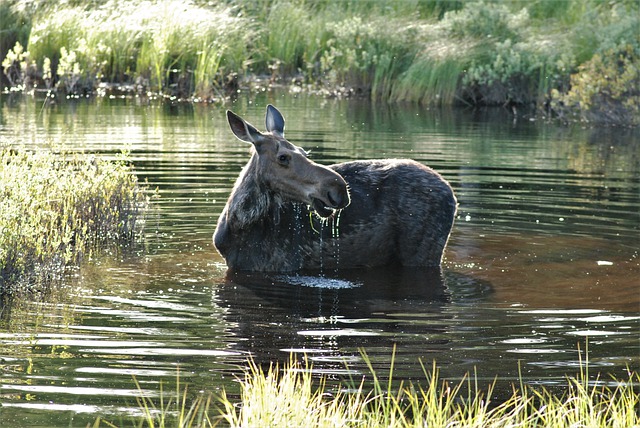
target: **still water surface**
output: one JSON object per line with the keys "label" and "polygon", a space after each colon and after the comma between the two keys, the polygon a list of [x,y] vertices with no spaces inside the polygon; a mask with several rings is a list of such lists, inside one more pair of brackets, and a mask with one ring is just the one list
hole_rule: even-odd
{"label": "still water surface", "polygon": [[[290,352],[306,353],[316,371],[340,379],[368,374],[359,350],[364,349],[381,375],[388,372],[393,347],[397,345],[394,378],[424,380],[420,360],[429,366],[435,358],[443,377],[456,380],[475,370],[482,386],[499,376],[497,395],[506,394],[520,369],[526,382],[554,387],[579,370],[578,346],[584,349],[587,337],[591,370],[624,378],[627,368],[640,370],[640,137],[637,131],[571,129],[533,122],[503,111],[454,111],[370,104],[352,100],[330,100],[270,92],[243,96],[227,106],[167,106],[133,100],[100,100],[43,107],[41,101],[0,99],[0,139],[30,146],[52,146],[112,156],[124,149],[129,150],[139,176],[161,195],[147,221],[143,246],[90,261],[68,279],[54,299],[3,308],[4,323],[0,333],[0,426],[84,426],[98,415],[123,426],[139,413],[134,375],[146,395],[159,399],[161,381],[166,394],[174,388],[177,370],[191,391],[237,391],[237,377],[251,354],[257,362],[288,361]],[[438,170],[454,187],[460,204],[441,277],[417,278],[415,272],[382,268],[370,271],[322,272],[323,276],[227,275],[224,263],[210,243],[215,224],[236,177],[248,157],[248,146],[233,138],[225,122],[224,108],[230,108],[262,128],[266,103],[277,105],[287,118],[287,138],[310,151],[313,160],[326,164],[356,159],[409,156]]]}

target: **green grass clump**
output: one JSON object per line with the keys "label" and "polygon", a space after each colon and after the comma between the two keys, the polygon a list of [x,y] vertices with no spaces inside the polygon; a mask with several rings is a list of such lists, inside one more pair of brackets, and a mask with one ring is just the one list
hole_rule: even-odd
{"label": "green grass clump", "polygon": [[45,5],[35,11],[27,48],[30,55],[30,65],[42,70],[45,60],[49,61],[58,89],[65,94],[75,94],[92,91],[102,83],[133,84],[141,90],[179,97],[197,96],[210,97],[228,74],[242,70],[248,57],[247,48],[252,32],[245,19],[234,16],[230,8],[222,6],[202,7],[190,2],[174,0],[161,1],[157,0],[126,2],[109,0],[93,3],[74,2],[65,6]]}
{"label": "green grass clump", "polygon": [[527,427],[621,427],[636,426],[640,421],[637,411],[640,399],[636,390],[640,376],[632,374],[627,382],[616,382],[617,387],[598,386],[599,382],[590,383],[586,362],[577,377],[568,377],[565,395],[557,396],[545,389],[520,385],[505,402],[492,399],[493,384],[485,390],[479,389],[477,380],[468,377],[458,384],[452,384],[439,378],[439,372],[435,364],[429,370],[423,366],[426,388],[419,384],[393,383],[393,362],[386,383],[379,379],[369,361],[365,358],[373,376],[373,390],[366,391],[362,382],[355,390],[328,391],[325,378],[315,382],[309,367],[301,369],[295,361],[282,369],[272,365],[266,373],[252,363],[249,372],[242,385],[241,403],[237,406],[223,394],[221,401],[225,407],[221,418],[232,427],[258,426],[353,427]]}
{"label": "green grass clump", "polygon": [[[530,387],[521,382],[506,400],[493,397],[495,382],[483,390],[479,387],[477,378],[467,376],[461,382],[453,384],[441,379],[434,361],[432,368],[422,367],[426,382],[418,383],[395,382],[393,378],[394,358],[385,381],[380,379],[367,355],[363,354],[371,379],[355,385],[350,381],[329,387],[327,376],[317,377],[308,363],[302,363],[293,357],[283,367],[272,363],[266,371],[251,360],[245,376],[241,381],[239,398],[230,398],[225,391],[215,400],[212,395],[199,393],[195,399],[188,400],[187,387],[177,382],[175,391],[168,400],[161,397],[168,395],[161,391],[160,403],[156,404],[142,393],[138,402],[145,418],[138,426],[157,427],[210,427],[214,426],[249,427],[307,427],[311,428],[356,427],[368,428],[383,427],[472,427],[476,428],[493,427],[631,427],[640,425],[638,385],[640,377],[637,373],[629,373],[629,380],[602,382],[599,377],[590,378],[588,361],[580,359],[580,371],[575,377],[568,377],[564,395],[553,394],[543,387]],[[94,426],[114,426],[107,421],[98,419]]]}
{"label": "green grass clump", "polygon": [[90,256],[99,246],[115,242],[119,243],[132,241],[140,230],[142,215],[149,201],[125,157],[116,161],[101,160],[93,156],[64,155],[43,151],[32,152],[5,148],[0,151],[0,293],[5,296],[33,290],[40,290],[64,272],[65,267],[77,264],[83,257]]}

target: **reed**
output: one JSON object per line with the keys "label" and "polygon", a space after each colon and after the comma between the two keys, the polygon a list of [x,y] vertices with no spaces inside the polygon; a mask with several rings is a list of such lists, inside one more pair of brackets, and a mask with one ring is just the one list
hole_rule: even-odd
{"label": "reed", "polygon": [[60,277],[68,266],[76,265],[85,257],[89,257],[105,244],[131,242],[139,233],[148,199],[125,157],[112,162],[88,156],[58,154],[42,150],[34,152],[4,148],[0,153],[0,295],[5,296],[21,295],[33,291],[45,291],[54,279]]}
{"label": "reed", "polygon": [[245,67],[243,63],[248,56],[246,48],[253,31],[247,27],[247,21],[234,16],[231,9],[223,7],[201,7],[176,0],[123,2],[115,0],[108,0],[96,6],[91,5],[50,9],[35,16],[29,43],[29,53],[40,68],[45,57],[51,60],[54,74],[59,74],[59,63],[64,53],[73,54],[78,65],[80,86],[72,91],[67,87],[67,92],[77,92],[81,90],[92,90],[98,83],[136,83],[141,89],[183,97],[187,97],[195,92],[210,92],[213,85],[221,81],[221,74],[234,72]]}
{"label": "reed", "polygon": [[224,406],[223,419],[231,426],[299,426],[318,427],[341,426],[364,427],[425,427],[440,426],[463,427],[501,427],[518,426],[557,427],[591,426],[596,427],[621,426],[636,426],[640,421],[636,410],[640,402],[636,389],[640,378],[636,372],[623,382],[616,381],[614,389],[600,384],[598,377],[594,380],[589,378],[588,361],[582,361],[579,375],[567,378],[567,388],[564,395],[556,396],[544,388],[534,388],[521,384],[506,401],[495,401],[492,397],[495,382],[485,390],[479,388],[477,378],[468,376],[461,382],[453,384],[439,378],[439,371],[435,364],[429,369],[423,366],[427,386],[393,381],[393,358],[386,381],[381,380],[367,357],[363,354],[373,380],[373,389],[367,390],[362,382],[354,392],[328,391],[325,377],[314,383],[309,366],[302,369],[295,360],[283,369],[271,367],[266,373],[252,363],[249,375],[242,384],[241,406],[235,406],[223,395],[221,399]]}
{"label": "reed", "polygon": [[309,33],[313,19],[309,10],[301,5],[285,1],[277,1],[270,7],[266,18],[264,36],[264,49],[258,51],[258,61],[270,68],[272,73],[289,75],[296,72],[303,66],[304,57],[313,36]]}
{"label": "reed", "polygon": [[[188,400],[188,386],[182,386],[179,370],[176,377],[175,392],[165,393],[161,383],[159,402],[157,404],[152,400],[146,396],[142,387],[135,377],[134,382],[140,394],[136,398],[137,403],[145,416],[143,420],[139,423],[139,427],[146,426],[150,428],[178,427],[182,428],[193,427],[202,427],[213,426],[213,422],[209,415],[210,409],[214,398],[210,395],[199,394],[197,398],[192,400]],[[106,421],[103,422],[108,426],[114,426]],[[100,418],[96,422],[100,427]]]}
{"label": "reed", "polygon": [[543,387],[529,387],[521,380],[509,398],[500,401],[493,398],[495,381],[485,389],[479,388],[477,377],[468,375],[462,381],[453,384],[441,378],[435,361],[431,367],[422,366],[426,382],[420,384],[395,381],[393,376],[395,360],[393,356],[388,373],[384,377],[376,371],[366,353],[362,354],[370,373],[371,381],[355,383],[347,381],[337,386],[329,386],[327,376],[316,377],[308,360],[301,361],[292,356],[286,365],[272,364],[265,370],[250,359],[246,374],[242,381],[239,402],[223,392],[214,402],[211,395],[198,395],[189,405],[185,386],[178,382],[170,400],[163,398],[156,405],[149,398],[141,398],[138,402],[146,417],[142,425],[150,427],[206,427],[222,425],[236,427],[270,426],[343,427],[534,427],[631,427],[640,424],[640,417],[637,412],[640,400],[637,390],[640,377],[637,373],[630,373],[628,379],[623,381],[613,379],[603,383],[597,375],[594,379],[589,372],[588,351],[580,354],[580,372],[572,377],[568,377],[564,395],[553,394]]}
{"label": "reed", "polygon": [[395,101],[405,101],[432,104],[450,105],[455,103],[460,83],[460,77],[465,67],[465,63],[451,58],[439,59],[433,59],[426,55],[416,59],[406,71],[401,74],[391,93],[391,99]]}
{"label": "reed", "polygon": [[[270,75],[272,82],[290,79],[334,92],[369,94],[372,100],[414,102],[426,104],[548,105],[553,90],[567,91],[572,75],[596,55],[606,55],[629,45],[635,57],[640,56],[640,40],[636,30],[640,24],[640,5],[636,2],[624,0],[604,3],[598,0],[492,1],[454,2],[413,0],[401,1],[286,0],[234,1],[213,4],[194,0],[77,1],[57,5],[41,1],[38,7],[26,7],[26,0],[0,0],[0,20],[7,21],[17,13],[27,16],[20,32],[30,26],[29,44],[21,43],[29,53],[27,70],[37,69],[42,76],[46,58],[60,90],[80,92],[91,90],[101,83],[134,83],[141,90],[182,98],[217,98],[231,76]],[[10,47],[21,37],[13,34]],[[64,74],[57,69],[62,61]],[[38,79],[25,80],[39,84]]]}

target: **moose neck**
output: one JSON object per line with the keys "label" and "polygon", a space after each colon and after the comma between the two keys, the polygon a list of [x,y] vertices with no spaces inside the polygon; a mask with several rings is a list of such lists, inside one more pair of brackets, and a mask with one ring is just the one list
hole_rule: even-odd
{"label": "moose neck", "polygon": [[258,174],[258,155],[254,152],[251,158],[242,171],[235,184],[228,202],[228,218],[229,226],[235,229],[243,229],[255,223],[265,221],[279,223],[279,213],[283,203],[282,199],[277,195],[271,191]]}

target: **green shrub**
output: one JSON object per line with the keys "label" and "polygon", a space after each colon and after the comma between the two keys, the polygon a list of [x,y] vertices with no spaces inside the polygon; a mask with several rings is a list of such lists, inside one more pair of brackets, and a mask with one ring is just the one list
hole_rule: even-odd
{"label": "green shrub", "polygon": [[330,93],[360,93],[376,100],[406,101],[430,104],[548,104],[553,89],[564,94],[577,67],[622,45],[640,49],[640,3],[632,0],[589,0],[475,1],[471,2],[420,0],[363,2],[354,0],[233,0],[225,2],[162,0],[76,0],[59,4],[43,1],[0,0],[0,21],[8,12],[28,16],[33,25],[23,61],[12,61],[7,69],[14,81],[26,87],[38,85],[74,93],[92,90],[102,82],[134,84],[136,89],[183,98],[216,98],[222,87],[247,73],[271,75],[271,82],[285,78],[327,87]]}
{"label": "green shrub", "polygon": [[415,28],[406,21],[397,19],[363,19],[358,16],[352,17],[327,23],[326,28],[328,33],[326,48],[320,57],[320,72],[327,81],[333,84],[357,87],[371,92],[374,98],[389,98],[395,80],[401,72],[407,69],[415,54]]}
{"label": "green shrub", "polygon": [[563,75],[560,71],[573,63],[573,59],[562,54],[562,50],[545,40],[513,43],[510,38],[502,42],[496,42],[477,59],[472,61],[461,81],[463,97],[475,104],[496,105],[538,103],[543,102],[550,88],[557,87],[562,83]]}
{"label": "green shrub", "polygon": [[[28,13],[19,10],[14,6],[14,1],[8,0],[0,0],[0,60],[4,60],[9,50],[14,48],[18,44],[24,47],[27,46],[31,24],[31,19]],[[0,84],[14,84],[11,80],[7,79],[0,74]]]}
{"label": "green shrub", "polygon": [[75,265],[85,256],[89,256],[101,245],[112,242],[131,242],[139,232],[148,199],[124,157],[111,163],[91,156],[66,156],[43,151],[33,152],[2,149],[0,153],[0,293],[4,295],[19,291],[26,285],[46,286],[47,280],[60,274],[66,266]]}
{"label": "green shrub", "polygon": [[594,54],[616,49],[621,45],[630,44],[635,47],[640,47],[640,3],[636,1],[614,1],[606,4],[594,1],[586,2],[580,7],[583,12],[580,16],[564,35],[570,41],[573,53],[579,65],[591,59]]}
{"label": "green shrub", "polygon": [[29,64],[29,52],[25,52],[23,46],[17,41],[15,45],[12,49],[9,49],[5,58],[1,64],[4,75],[8,80],[10,85],[14,87],[21,87],[24,85],[26,76],[27,76]]}
{"label": "green shrub", "polygon": [[640,125],[640,50],[631,45],[625,45],[618,48],[609,50],[601,54],[594,55],[592,59],[580,66],[577,73],[571,75],[571,88],[563,94],[557,90],[553,90],[551,96],[551,108],[557,115],[566,120],[578,119],[585,122],[613,125]]}
{"label": "green shrub", "polygon": [[463,9],[456,11],[447,12],[444,16],[442,24],[449,32],[454,37],[488,38],[496,40],[504,40],[508,39],[515,40],[519,38],[521,29],[527,26],[529,18],[527,9],[523,8],[517,13],[513,14],[506,5],[501,3],[486,3],[482,1],[479,2],[467,3]]}

